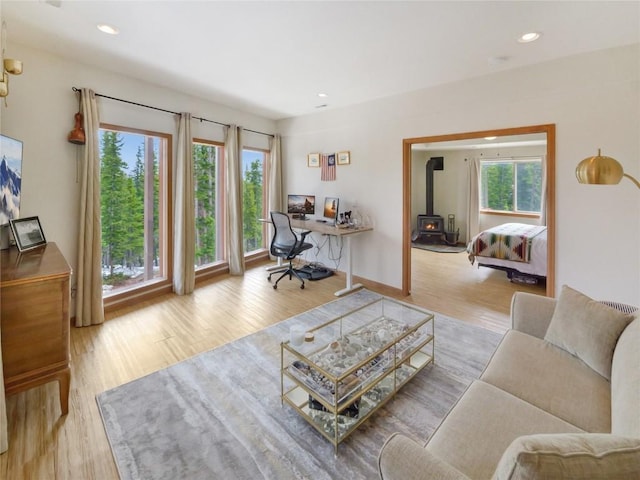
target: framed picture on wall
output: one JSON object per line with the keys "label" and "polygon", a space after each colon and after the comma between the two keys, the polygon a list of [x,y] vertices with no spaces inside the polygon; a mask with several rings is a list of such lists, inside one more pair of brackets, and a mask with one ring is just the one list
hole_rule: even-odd
{"label": "framed picture on wall", "polygon": [[348,151],[337,152],[337,164],[340,165],[346,165],[350,164],[350,152]]}
{"label": "framed picture on wall", "polygon": [[308,154],[308,167],[319,167],[320,165],[320,154],[318,153],[310,153],[312,154]]}
{"label": "framed picture on wall", "polygon": [[14,219],[10,220],[10,225],[18,250],[21,252],[46,244],[46,240],[39,221],[39,217],[35,216],[22,219]]}

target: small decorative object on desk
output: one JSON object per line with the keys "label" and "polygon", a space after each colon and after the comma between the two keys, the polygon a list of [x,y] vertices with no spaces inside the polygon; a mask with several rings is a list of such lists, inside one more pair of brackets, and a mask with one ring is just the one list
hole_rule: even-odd
{"label": "small decorative object on desk", "polygon": [[46,244],[46,241],[39,220],[40,219],[36,216],[20,219],[10,219],[10,225],[18,250],[21,252]]}

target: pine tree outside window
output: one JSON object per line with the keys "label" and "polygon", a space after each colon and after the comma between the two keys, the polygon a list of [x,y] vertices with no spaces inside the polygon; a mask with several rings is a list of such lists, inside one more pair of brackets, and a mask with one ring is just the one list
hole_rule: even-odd
{"label": "pine tree outside window", "polygon": [[264,237],[264,226],[259,220],[268,216],[267,212],[265,212],[266,199],[266,191],[264,180],[266,177],[266,160],[268,152],[260,150],[248,149],[243,149],[242,156],[243,180],[243,238],[245,255],[258,250],[266,248]]}
{"label": "pine tree outside window", "polygon": [[166,199],[166,170],[169,135],[110,126],[101,128],[99,134],[101,166],[101,217],[103,284],[103,298],[167,279],[167,250],[164,232],[167,224]]}
{"label": "pine tree outside window", "polygon": [[482,160],[480,170],[481,181],[480,192],[480,210],[486,213],[496,212],[520,214],[540,214],[541,210],[542,190],[542,157],[521,159],[500,159]]}
{"label": "pine tree outside window", "polygon": [[223,261],[224,256],[224,230],[222,220],[224,216],[223,188],[224,184],[222,172],[223,166],[223,145],[205,140],[198,140],[193,143],[192,151],[193,157],[196,239],[195,253],[196,257],[196,270]]}

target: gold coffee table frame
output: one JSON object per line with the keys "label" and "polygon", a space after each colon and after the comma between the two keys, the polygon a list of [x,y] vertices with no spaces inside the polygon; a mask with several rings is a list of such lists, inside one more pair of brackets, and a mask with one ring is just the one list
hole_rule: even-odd
{"label": "gold coffee table frame", "polygon": [[435,326],[434,315],[430,312],[386,297],[382,297],[350,311],[316,327],[306,329],[307,333],[313,336],[313,340],[294,346],[290,340],[281,342],[281,401],[290,405],[323,436],[333,444],[336,452],[339,444],[396,394],[398,390],[421,370],[434,361]]}

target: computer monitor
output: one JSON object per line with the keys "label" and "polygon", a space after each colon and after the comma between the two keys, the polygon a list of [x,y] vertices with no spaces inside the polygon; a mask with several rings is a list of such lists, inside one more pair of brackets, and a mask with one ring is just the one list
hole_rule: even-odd
{"label": "computer monitor", "polygon": [[295,195],[289,194],[287,200],[287,213],[292,215],[296,218],[303,218],[307,215],[315,215],[315,195]]}
{"label": "computer monitor", "polygon": [[325,197],[324,204],[323,213],[323,217],[333,223],[335,223],[338,217],[339,207],[339,199],[335,197]]}

